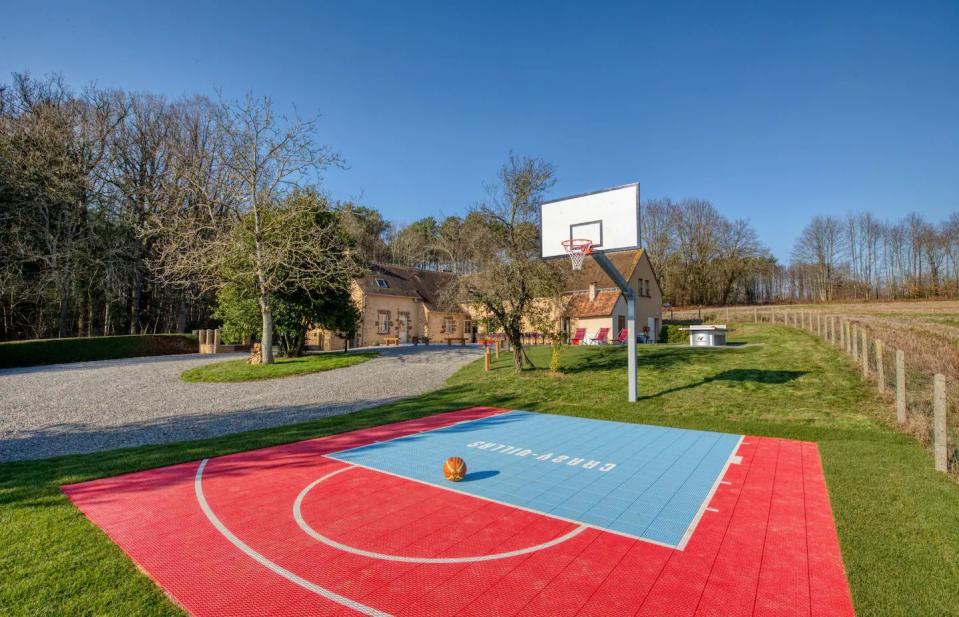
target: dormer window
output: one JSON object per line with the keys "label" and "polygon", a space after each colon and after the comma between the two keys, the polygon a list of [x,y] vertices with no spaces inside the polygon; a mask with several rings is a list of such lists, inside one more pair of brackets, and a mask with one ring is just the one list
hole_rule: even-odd
{"label": "dormer window", "polygon": [[377,287],[385,289],[390,287],[386,280],[381,278],[374,279],[377,286]]}

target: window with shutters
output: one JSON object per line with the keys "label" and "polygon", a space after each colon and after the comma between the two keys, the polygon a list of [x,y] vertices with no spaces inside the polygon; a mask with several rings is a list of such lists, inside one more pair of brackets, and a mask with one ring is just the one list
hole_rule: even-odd
{"label": "window with shutters", "polygon": [[377,334],[388,334],[390,331],[390,319],[391,313],[388,311],[384,311],[380,310],[377,314]]}

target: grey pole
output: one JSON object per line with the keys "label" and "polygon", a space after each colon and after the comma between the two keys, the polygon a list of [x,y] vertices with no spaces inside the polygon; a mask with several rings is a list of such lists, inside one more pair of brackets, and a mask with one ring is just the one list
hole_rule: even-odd
{"label": "grey pole", "polygon": [[629,402],[636,402],[638,397],[638,381],[637,366],[636,343],[636,326],[635,322],[636,306],[635,294],[631,293],[626,294],[628,340],[627,348],[628,358],[628,398]]}
{"label": "grey pole", "polygon": [[603,253],[592,253],[591,255],[612,280],[617,284],[626,299],[627,313],[627,329],[628,339],[627,343],[628,363],[628,390],[629,402],[636,402],[638,398],[638,380],[636,354],[636,296],[633,289],[622,275]]}

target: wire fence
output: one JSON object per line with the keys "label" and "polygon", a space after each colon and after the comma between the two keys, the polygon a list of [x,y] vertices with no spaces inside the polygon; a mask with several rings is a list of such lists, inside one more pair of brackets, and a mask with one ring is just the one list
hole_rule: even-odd
{"label": "wire fence", "polygon": [[774,324],[803,330],[833,346],[843,354],[865,381],[875,387],[879,396],[888,404],[889,417],[899,429],[915,437],[921,444],[932,452],[936,468],[959,479],[959,414],[955,413],[959,403],[959,346],[954,341],[936,337],[936,332],[887,316],[853,315],[821,309],[797,308],[720,307],[716,308],[675,311],[672,319],[693,319],[711,322]]}

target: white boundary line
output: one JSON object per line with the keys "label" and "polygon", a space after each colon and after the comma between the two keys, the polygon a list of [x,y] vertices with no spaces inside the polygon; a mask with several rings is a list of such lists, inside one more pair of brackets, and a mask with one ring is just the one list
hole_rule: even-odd
{"label": "white boundary line", "polygon": [[517,412],[547,415],[523,410],[507,410],[501,413],[465,420],[440,427],[432,428],[385,440],[327,453],[322,455],[338,462],[359,467],[437,488],[537,514],[636,540],[681,551],[684,550],[726,473],[731,463],[741,464],[742,460],[736,453],[744,441],[746,435],[740,435],[725,464],[718,474],[713,485],[701,504],[698,511],[689,524],[678,544],[674,545],[631,534],[536,510],[494,499],[390,472],[374,467],[336,458],[335,455],[377,444],[386,443],[414,435],[418,435],[449,427],[483,420],[489,418]]}
{"label": "white boundary line", "polygon": [[197,500],[203,512],[212,525],[229,541],[240,550],[268,569],[294,583],[333,602],[352,609],[363,614],[378,617],[389,617],[389,613],[383,612],[333,592],[301,577],[270,560],[242,541],[225,526],[212,510],[206,500],[202,486],[202,476],[209,459],[203,459],[196,472],[194,484]]}
{"label": "white boundary line", "polygon": [[355,467],[344,467],[327,474],[307,485],[298,495],[293,506],[293,515],[297,523],[304,532],[311,537],[331,547],[350,553],[374,559],[410,563],[443,564],[471,563],[497,560],[519,556],[553,547],[576,536],[589,527],[585,525],[581,525],[563,535],[541,544],[507,552],[467,557],[437,557],[431,558],[394,555],[363,550],[340,543],[321,534],[312,528],[303,518],[301,508],[306,495],[315,487],[325,480]]}
{"label": "white boundary line", "polygon": [[339,454],[367,447],[373,445],[382,444],[413,436],[440,430],[451,427],[480,421],[495,417],[507,415],[513,413],[538,413],[522,410],[505,410],[498,413],[494,413],[483,417],[464,420],[441,426],[433,427],[387,439],[379,441],[372,441],[366,444],[351,447],[326,453],[322,456],[329,456],[335,454]]}
{"label": "white boundary line", "polygon": [[739,465],[742,461],[742,457],[735,454],[742,444],[745,436],[741,435],[737,441],[736,445],[731,451],[726,462],[721,470],[717,475],[715,482],[701,504],[700,509],[690,523],[679,544],[676,548],[683,551],[691,538],[694,532],[726,473],[729,467],[734,461]]}
{"label": "white boundary line", "polygon": [[342,461],[329,455],[324,455],[331,460],[348,465],[362,468],[379,473],[414,482],[435,488],[463,495],[508,507],[574,524],[624,537],[629,539],[636,540],[672,549],[682,550],[681,547],[643,537],[591,524],[574,519],[568,518],[483,496],[402,475],[351,461]]}

